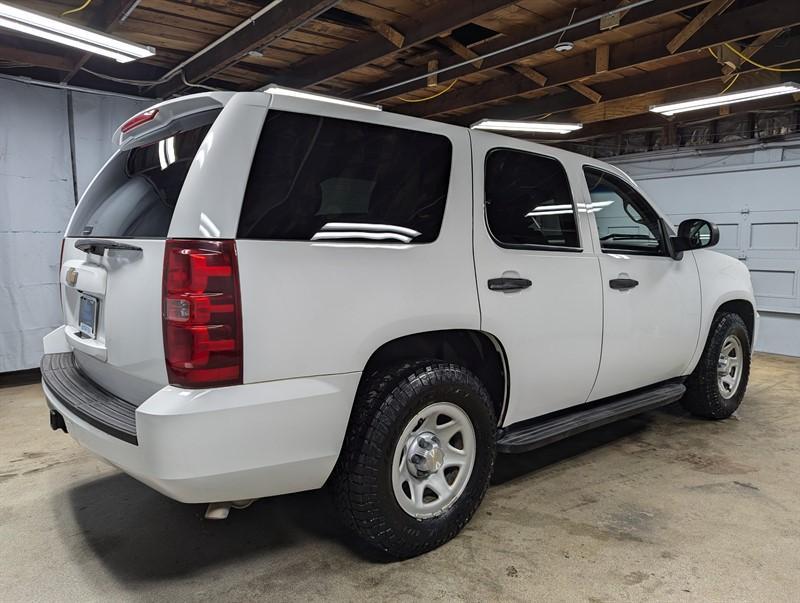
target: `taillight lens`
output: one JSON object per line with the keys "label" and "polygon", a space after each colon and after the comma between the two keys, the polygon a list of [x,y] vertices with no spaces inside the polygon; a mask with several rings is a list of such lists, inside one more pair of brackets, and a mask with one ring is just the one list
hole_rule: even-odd
{"label": "taillight lens", "polygon": [[152,121],[159,113],[158,109],[149,109],[130,118],[121,126],[121,132],[124,134],[139,126]]}
{"label": "taillight lens", "polygon": [[170,384],[191,388],[240,384],[242,380],[243,366],[240,293],[235,241],[229,240],[168,239],[166,243],[163,278],[163,323],[164,345],[167,372]]}

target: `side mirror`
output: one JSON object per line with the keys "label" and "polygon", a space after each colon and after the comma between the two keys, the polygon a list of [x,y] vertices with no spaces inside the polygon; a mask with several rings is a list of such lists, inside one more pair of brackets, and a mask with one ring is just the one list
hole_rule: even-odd
{"label": "side mirror", "polygon": [[719,231],[717,226],[709,221],[697,218],[693,218],[681,222],[678,229],[678,237],[672,237],[671,241],[674,251],[681,251],[711,247],[715,245],[719,242]]}

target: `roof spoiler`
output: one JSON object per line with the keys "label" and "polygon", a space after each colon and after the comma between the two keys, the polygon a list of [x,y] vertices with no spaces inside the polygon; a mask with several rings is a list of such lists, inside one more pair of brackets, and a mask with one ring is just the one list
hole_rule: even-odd
{"label": "roof spoiler", "polygon": [[184,96],[158,103],[135,115],[119,126],[112,136],[112,142],[122,149],[140,145],[158,137],[162,130],[167,129],[170,124],[192,115],[209,111],[221,110],[235,93],[231,92],[209,92]]}

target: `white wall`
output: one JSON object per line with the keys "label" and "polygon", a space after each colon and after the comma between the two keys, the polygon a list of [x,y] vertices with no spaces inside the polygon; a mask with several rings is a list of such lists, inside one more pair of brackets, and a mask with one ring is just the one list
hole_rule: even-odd
{"label": "white wall", "polygon": [[42,352],[41,337],[61,322],[57,278],[60,244],[64,229],[76,203],[70,135],[69,103],[72,102],[74,121],[74,156],[78,196],[82,193],[91,178],[112,152],[110,138],[114,129],[126,118],[152,102],[63,90],[0,78],[0,373],[39,366]]}
{"label": "white wall", "polygon": [[704,217],[718,224],[722,236],[717,250],[742,260],[750,269],[761,320],[761,332],[756,346],[758,350],[800,357],[800,140],[777,143],[746,145],[698,151],[662,152],[615,158],[610,161],[632,175],[676,224],[687,217]]}

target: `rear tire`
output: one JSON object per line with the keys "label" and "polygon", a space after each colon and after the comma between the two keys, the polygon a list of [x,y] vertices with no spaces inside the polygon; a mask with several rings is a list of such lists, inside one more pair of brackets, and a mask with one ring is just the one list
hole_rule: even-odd
{"label": "rear tire", "polygon": [[434,360],[405,364],[375,373],[366,380],[357,397],[341,454],[332,478],[335,499],[345,523],[366,543],[395,558],[409,558],[429,551],[452,539],[469,521],[482,500],[490,481],[495,459],[496,421],[492,402],[484,386],[474,374],[461,366]]}
{"label": "rear tire", "polygon": [[751,355],[749,335],[745,323],[739,315],[732,313],[721,313],[714,317],[703,354],[697,366],[686,382],[687,391],[681,402],[684,407],[694,415],[709,419],[724,419],[730,417],[738,408],[744,396],[749,378]]}

